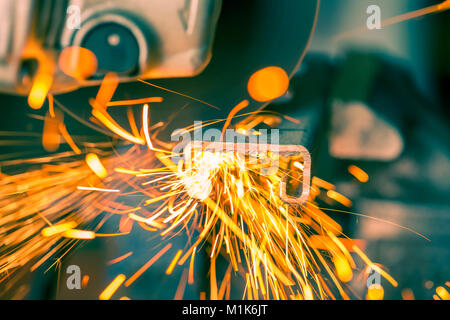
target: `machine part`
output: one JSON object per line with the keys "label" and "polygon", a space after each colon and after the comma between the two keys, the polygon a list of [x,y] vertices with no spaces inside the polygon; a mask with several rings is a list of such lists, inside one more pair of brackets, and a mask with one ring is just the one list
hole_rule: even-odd
{"label": "machine part", "polygon": [[[93,52],[97,56],[101,56],[105,58],[99,61],[98,69],[98,73],[103,74],[111,71],[120,74],[127,74],[132,75],[139,70],[139,46],[134,36],[126,29],[120,25],[112,24],[104,24],[98,26],[88,34],[86,36],[82,45],[82,47],[86,48]],[[120,64],[116,63],[121,60]]]}
{"label": "machine part", "polygon": [[[0,6],[2,26],[0,33],[0,91],[12,93],[28,94],[32,84],[19,78],[29,69],[21,69],[23,59],[36,58],[40,65],[53,73],[52,93],[59,93],[73,90],[81,86],[97,85],[106,72],[117,72],[122,81],[132,80],[137,77],[150,78],[185,77],[193,76],[201,72],[209,62],[215,29],[221,6],[221,0],[176,0],[168,2],[163,0],[146,1],[74,0],[2,0]],[[99,68],[93,76],[87,79],[76,79],[62,72],[58,65],[58,56],[65,48],[78,46],[85,47],[95,54],[99,63]],[[36,74],[27,73],[26,77],[33,78]]]}
{"label": "machine part", "polygon": [[91,79],[101,80],[107,72],[115,72],[122,78],[135,76],[139,75],[140,70],[145,70],[149,59],[149,47],[144,34],[136,24],[120,15],[111,14],[107,14],[98,19],[94,19],[85,23],[85,25],[75,34],[72,45],[76,47],[82,47],[87,49],[94,53],[96,57],[101,57],[98,61],[98,68],[96,73]]}

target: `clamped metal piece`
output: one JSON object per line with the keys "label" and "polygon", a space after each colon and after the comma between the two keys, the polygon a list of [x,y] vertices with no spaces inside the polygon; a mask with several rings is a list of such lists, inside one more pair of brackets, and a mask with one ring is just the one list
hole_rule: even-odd
{"label": "clamped metal piece", "polygon": [[303,168],[302,191],[299,197],[295,197],[289,196],[286,192],[287,173],[283,175],[279,184],[279,195],[281,200],[290,205],[302,205],[307,201],[310,191],[311,165],[311,156],[307,149],[301,145],[288,145],[270,144],[248,143],[216,142],[196,141],[192,141],[185,147],[183,152],[185,163],[190,163],[192,152],[199,151],[217,153],[226,153],[231,152],[243,155],[250,156],[258,154],[271,152],[271,156],[276,155],[280,157],[301,156],[303,159]]}

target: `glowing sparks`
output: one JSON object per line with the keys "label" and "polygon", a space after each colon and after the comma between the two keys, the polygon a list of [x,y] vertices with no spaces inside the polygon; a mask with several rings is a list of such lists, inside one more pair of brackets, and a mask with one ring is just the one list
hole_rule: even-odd
{"label": "glowing sparks", "polygon": [[75,143],[70,135],[67,130],[65,125],[63,123],[59,123],[59,125],[58,127],[60,132],[64,139],[69,145],[73,151],[77,154],[81,154],[82,153],[81,151]]}
{"label": "glowing sparks", "polygon": [[[121,155],[121,166],[125,163],[130,166],[111,169],[109,174],[97,155],[90,153],[86,156],[87,167],[82,161],[77,162],[76,170],[54,166],[52,170],[61,170],[59,181],[71,182],[61,190],[61,199],[69,196],[69,205],[77,201],[82,193],[84,203],[93,204],[82,209],[83,219],[78,219],[78,214],[70,217],[85,229],[85,224],[103,212],[120,215],[120,233],[102,234],[87,230],[74,229],[76,224],[63,225],[73,220],[64,220],[54,224],[55,229],[48,224],[40,228],[45,239],[54,240],[47,248],[54,244],[63,245],[72,239],[92,239],[98,237],[112,237],[128,234],[134,221],[145,230],[156,231],[163,237],[186,229],[194,240],[191,247],[176,252],[166,270],[167,275],[172,274],[176,265],[182,265],[189,259],[189,266],[183,269],[183,275],[178,286],[176,298],[183,297],[185,285],[194,283],[194,262],[197,251],[206,243],[210,244],[208,253],[211,259],[210,284],[212,299],[229,298],[231,270],[244,270],[247,275],[245,296],[255,299],[285,299],[289,298],[316,299],[334,298],[320,276],[324,271],[345,299],[349,298],[341,284],[351,280],[357,267],[349,252],[357,252],[354,248],[357,243],[342,237],[342,227],[326,214],[310,199],[301,206],[288,206],[281,199],[276,191],[285,172],[294,172],[302,176],[305,166],[300,156],[280,157],[280,169],[266,175],[259,174],[264,163],[252,161],[234,152],[225,153],[202,151],[195,151],[189,161],[172,162],[170,156],[147,148],[138,148],[134,146],[125,155]],[[172,247],[168,244],[128,279],[122,281],[127,288],[132,284],[163,255]],[[134,207],[124,205],[115,198],[126,195],[125,188],[136,184],[135,194],[142,190],[141,205]],[[222,276],[216,269],[216,258],[223,253],[229,261],[228,270],[221,283]],[[52,249],[44,253],[43,257],[32,267],[36,268],[57,251]],[[42,210],[43,214],[37,218],[41,223],[53,208],[47,203]],[[91,186],[100,181],[94,175],[105,179],[104,183],[115,187],[111,189]],[[131,256],[130,252],[110,261],[109,265],[123,261]],[[316,187],[326,187],[332,190],[334,186],[316,178]],[[72,207],[59,206],[54,209],[62,212],[73,211]],[[148,106],[144,106],[143,112],[144,120],[148,115]],[[113,163],[110,157],[104,156],[105,164]],[[72,196],[74,188],[80,190],[78,197]],[[154,164],[153,160],[160,161],[159,166]],[[366,258],[368,265],[373,266],[372,262]],[[154,205],[158,208],[150,213]],[[146,138],[151,138],[147,130]],[[52,192],[59,191],[57,187]]]}
{"label": "glowing sparks", "polygon": [[188,282],[189,284],[193,284],[194,282],[194,261],[196,250],[197,249],[195,246],[191,255],[190,265],[189,267]]}
{"label": "glowing sparks", "polygon": [[51,74],[44,72],[38,72],[35,78],[30,92],[28,98],[28,102],[29,106],[33,109],[39,109],[43,106],[52,84],[53,78]]}
{"label": "glowing sparks", "polygon": [[182,250],[179,250],[174,257],[168,268],[166,270],[166,274],[169,275],[173,272],[173,270],[177,263],[182,253]]}
{"label": "glowing sparks", "polygon": [[97,94],[94,104],[94,108],[103,110],[107,108],[107,103],[111,100],[117,87],[119,82],[119,78],[117,74],[111,72],[106,74],[102,82]]}
{"label": "glowing sparks", "polygon": [[384,296],[384,289],[381,285],[377,284],[372,284],[368,289],[368,291],[366,297],[367,300],[383,300]]}
{"label": "glowing sparks", "polygon": [[222,130],[221,139],[223,139],[225,132],[231,122],[232,118],[240,111],[245,108],[249,105],[249,102],[246,100],[244,100],[241,102],[232,109],[227,118]]}
{"label": "glowing sparks", "polygon": [[187,282],[188,274],[188,269],[184,269],[178,285],[174,299],[175,300],[182,300],[186,286]]}
{"label": "glowing sparks", "polygon": [[125,282],[125,286],[127,287],[129,286],[139,277],[152,265],[163,255],[170,249],[172,245],[169,243],[145,264],[134,274]]}
{"label": "glowing sparks", "polygon": [[406,288],[404,289],[403,289],[401,293],[403,301],[404,300],[415,300],[414,294],[412,290],[410,288]]}
{"label": "glowing sparks", "polygon": [[90,153],[86,155],[86,162],[91,170],[100,178],[104,178],[107,176],[107,172],[105,168],[96,154]]}
{"label": "glowing sparks", "polygon": [[115,133],[124,139],[136,144],[144,145],[146,143],[145,142],[141,137],[137,137],[132,135],[125,130],[112,119],[106,112],[106,111],[94,109],[92,111],[93,116],[96,118],[108,128],[113,132]]}
{"label": "glowing sparks", "polygon": [[44,237],[49,237],[66,231],[75,228],[77,225],[77,223],[73,221],[65,223],[62,224],[54,225],[44,228],[41,232]]}
{"label": "glowing sparks", "polygon": [[250,95],[254,100],[261,102],[269,101],[277,98],[283,95],[287,90],[289,86],[289,78],[285,71],[279,67],[271,66],[259,70],[252,75],[249,80],[247,88]]}
{"label": "glowing sparks", "polygon": [[304,165],[297,161],[295,161],[294,164],[295,167],[301,170],[304,170]]}
{"label": "glowing sparks", "polygon": [[369,267],[374,270],[382,276],[387,280],[395,287],[399,286],[398,285],[397,281],[380,267],[372,262],[361,250],[361,249],[354,245],[352,248],[353,248],[354,252],[356,252],[367,265]]}
{"label": "glowing sparks", "polygon": [[99,296],[99,300],[109,300],[122,284],[125,281],[126,277],[125,275],[121,274],[119,274],[104,290]]}
{"label": "glowing sparks", "polygon": [[54,103],[54,99],[52,94],[50,92],[48,95],[49,109],[49,113],[52,118],[55,118]]}
{"label": "glowing sparks", "polygon": [[86,288],[90,279],[89,275],[84,275],[82,279],[81,286],[82,284],[82,288]]}
{"label": "glowing sparks", "polygon": [[[367,258],[357,246],[358,242],[345,238],[340,225],[318,207],[315,198],[325,188],[328,197],[350,207],[352,202],[335,190],[335,185],[313,176],[311,187],[315,192],[306,197],[305,202],[287,205],[278,191],[282,185],[306,183],[309,189],[309,168],[303,155],[278,156],[279,168],[267,174],[262,174],[266,164],[234,152],[211,152],[203,150],[193,150],[192,157],[173,163],[171,151],[157,149],[154,145],[165,146],[150,132],[156,128],[150,126],[148,103],[161,102],[163,98],[155,97],[110,102],[118,85],[118,75],[108,74],[103,81],[96,98],[91,100],[93,118],[96,124],[104,126],[123,139],[129,147],[122,155],[99,153],[88,153],[83,161],[82,157],[59,164],[60,158],[52,157],[39,161],[56,163],[17,177],[6,177],[14,182],[13,187],[5,184],[5,194],[29,193],[28,198],[17,197],[18,201],[0,209],[1,226],[11,224],[20,231],[9,233],[5,240],[12,247],[25,245],[20,255],[1,257],[0,272],[8,271],[39,257],[38,261],[31,267],[33,271],[69,243],[101,237],[113,237],[129,234],[134,224],[164,239],[184,230],[193,241],[184,250],[177,250],[165,271],[167,275],[173,274],[174,268],[189,260],[189,266],[184,267],[175,295],[176,299],[182,299],[187,284],[193,284],[195,256],[205,246],[210,259],[210,299],[230,298],[231,272],[244,276],[246,283],[244,297],[251,299],[336,299],[328,285],[332,284],[345,300],[349,297],[343,284],[357,278],[354,274],[358,267],[349,252],[356,252],[368,267],[372,267],[395,286],[395,280]],[[251,77],[248,90],[254,100],[267,101],[283,95],[290,83],[284,70],[270,66]],[[117,276],[100,295],[99,299],[110,299],[122,284],[127,288],[172,248],[169,242],[128,279],[122,274]],[[122,128],[108,113],[108,107],[143,104],[142,113],[142,130],[138,130],[133,111],[126,110],[132,134]],[[52,106],[46,121],[53,121],[50,132],[61,135],[73,150],[61,157],[71,157],[82,152],[69,134],[58,112]],[[119,233],[97,233],[103,222],[92,227],[92,222],[105,213],[120,216]],[[256,123],[279,124],[283,117],[259,115],[243,124],[241,132],[256,134],[253,128]],[[236,106],[225,120],[223,131],[227,129],[235,115],[250,103],[246,99]],[[216,263],[222,254],[229,262],[225,275]],[[107,262],[110,265],[124,261],[133,255],[131,251]],[[140,200],[136,208],[123,199],[130,195]],[[376,298],[383,295],[369,288],[368,298]],[[78,142],[87,148],[97,147],[93,144]],[[269,158],[275,156],[270,152],[258,156]],[[23,226],[24,217],[33,223]],[[284,179],[294,174],[296,179]],[[207,298],[203,291],[200,298]],[[28,236],[33,240],[25,243]],[[355,176],[363,177],[359,171]]]}
{"label": "glowing sparks", "polygon": [[97,70],[98,64],[97,58],[93,52],[85,48],[76,46],[72,46],[63,49],[60,54],[58,64],[62,72],[67,75],[76,79],[80,80],[84,80],[94,75]]}
{"label": "glowing sparks", "polygon": [[342,282],[348,282],[352,279],[353,275],[348,259],[339,255],[335,255],[333,258],[333,262],[335,266],[337,271],[337,275]]}
{"label": "glowing sparks", "polygon": [[61,137],[59,127],[62,122],[62,113],[56,113],[54,118],[48,113],[44,119],[44,126],[42,138],[42,144],[44,149],[49,152],[54,152],[59,148],[61,141]]}
{"label": "glowing sparks", "polygon": [[332,199],[342,204],[347,207],[351,207],[352,205],[352,201],[343,195],[333,190],[328,190],[327,192],[327,196]]}
{"label": "glowing sparks", "polygon": [[100,188],[90,187],[78,186],[77,189],[79,190],[90,191],[107,192],[116,193],[120,192],[120,190],[114,189],[108,189]]}
{"label": "glowing sparks", "polygon": [[349,173],[351,174],[362,183],[366,183],[369,179],[369,177],[367,173],[360,168],[354,165],[350,165],[348,168]]}
{"label": "glowing sparks", "polygon": [[108,264],[109,265],[115,264],[126,259],[134,253],[131,251],[121,256],[119,256],[119,257],[109,261]]}
{"label": "glowing sparks", "polygon": [[95,233],[91,231],[83,230],[70,229],[65,231],[64,231],[62,235],[67,238],[77,239],[88,240],[93,239],[96,237]]}
{"label": "glowing sparks", "polygon": [[320,187],[327,190],[335,190],[335,186],[332,184],[326,181],[315,176],[312,179],[312,184]]}
{"label": "glowing sparks", "polygon": [[143,117],[143,128],[144,134],[148,147],[150,150],[153,149],[153,145],[151,142],[149,131],[149,108],[148,104],[145,104],[143,108],[143,113],[142,111]]}
{"label": "glowing sparks", "polygon": [[436,288],[436,292],[440,299],[445,300],[450,300],[450,295],[449,293],[444,287],[440,286]]}
{"label": "glowing sparks", "polygon": [[147,98],[137,99],[132,100],[112,101],[108,102],[106,105],[107,107],[120,106],[126,106],[142,104],[152,103],[156,102],[158,103],[163,101],[164,100],[160,97],[151,97]]}

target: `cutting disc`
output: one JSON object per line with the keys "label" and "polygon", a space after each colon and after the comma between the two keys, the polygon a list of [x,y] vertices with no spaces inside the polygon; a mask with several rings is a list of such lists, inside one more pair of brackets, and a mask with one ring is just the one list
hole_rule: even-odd
{"label": "cutting disc", "polygon": [[[265,103],[252,100],[247,91],[247,83],[250,77],[255,71],[268,66],[277,66],[282,68],[291,76],[296,70],[306,50],[313,31],[319,8],[319,0],[304,0],[300,1],[284,0],[258,0],[230,1],[226,0],[223,4],[216,31],[211,61],[202,73],[195,77],[178,79],[150,80],[150,83],[190,96],[208,103],[210,105],[150,86],[141,82],[125,83],[120,85],[113,99],[130,99],[154,96],[163,96],[164,102],[150,105],[152,123],[172,119],[167,132],[193,124],[193,120],[207,120],[224,118],[235,105],[244,99],[249,99],[250,105],[245,109],[247,113],[261,108]],[[60,100],[73,110],[77,108],[72,97],[76,96],[76,102],[80,103],[95,95],[96,88],[84,88],[77,92],[61,96]]]}

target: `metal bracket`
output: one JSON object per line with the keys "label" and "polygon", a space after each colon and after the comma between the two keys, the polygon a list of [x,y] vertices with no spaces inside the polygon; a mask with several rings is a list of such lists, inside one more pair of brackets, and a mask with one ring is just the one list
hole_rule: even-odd
{"label": "metal bracket", "polygon": [[293,197],[286,194],[286,184],[287,176],[285,173],[282,177],[279,186],[279,193],[280,199],[286,203],[293,205],[300,205],[305,203],[309,197],[310,189],[311,167],[311,156],[307,149],[301,145],[287,145],[269,144],[247,143],[214,142],[197,141],[192,141],[183,149],[185,163],[191,163],[191,151],[207,151],[215,153],[233,152],[238,154],[249,155],[266,152],[270,152],[285,157],[296,155],[301,155],[303,159],[303,171],[302,192],[299,197]]}

